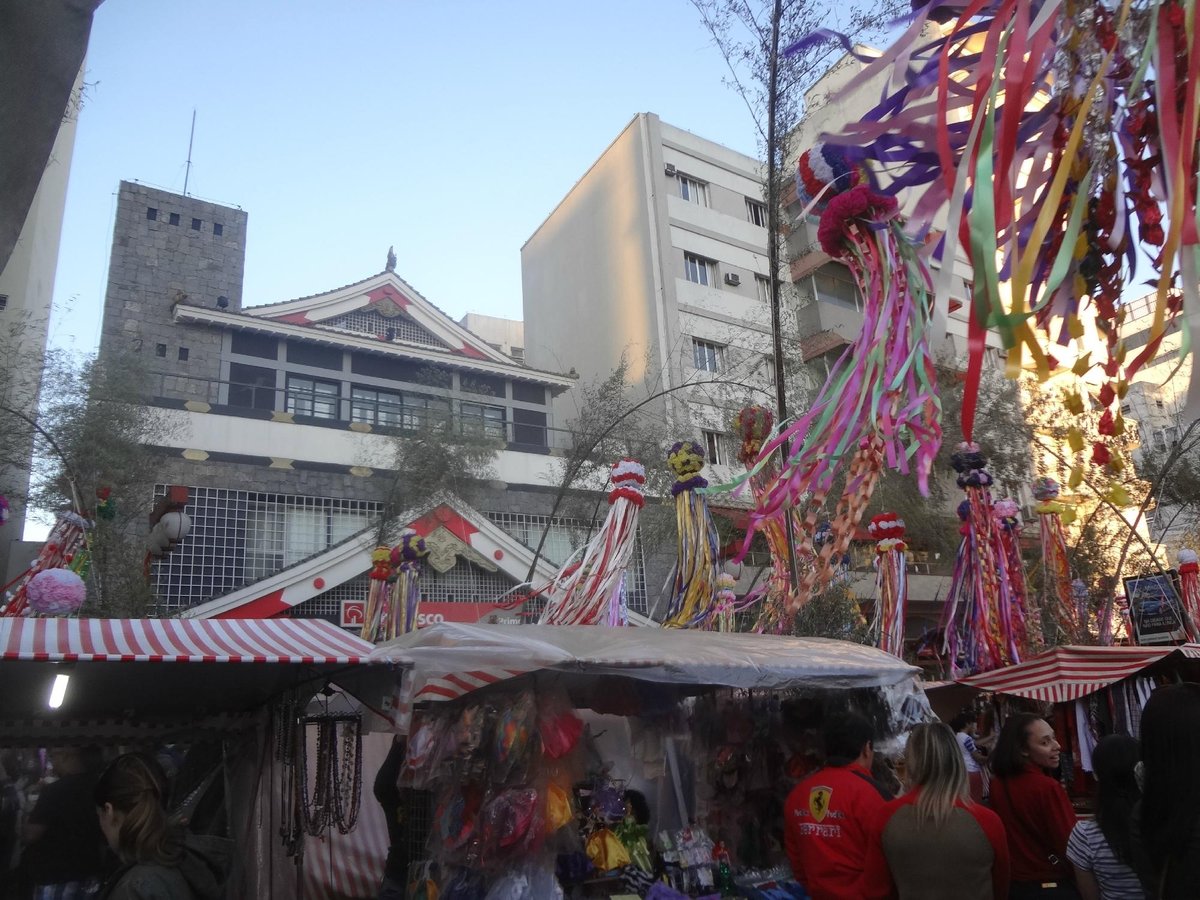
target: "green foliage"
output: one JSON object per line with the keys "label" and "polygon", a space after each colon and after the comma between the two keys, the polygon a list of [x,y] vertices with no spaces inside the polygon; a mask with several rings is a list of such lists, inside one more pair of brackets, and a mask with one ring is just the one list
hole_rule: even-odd
{"label": "green foliage", "polygon": [[793,632],[797,636],[830,638],[868,644],[868,627],[862,615],[858,601],[849,582],[845,580],[835,580],[811,597],[801,608],[794,619]]}

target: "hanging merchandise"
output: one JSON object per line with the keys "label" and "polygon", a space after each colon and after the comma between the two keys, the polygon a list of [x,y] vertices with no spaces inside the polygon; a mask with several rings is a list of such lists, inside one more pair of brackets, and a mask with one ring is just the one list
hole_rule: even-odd
{"label": "hanging merchandise", "polygon": [[544,593],[548,603],[538,623],[553,625],[623,625],[621,597],[626,571],[632,559],[636,543],[639,512],[644,503],[645,468],[635,460],[625,458],[612,465],[611,472],[612,489],[609,494],[609,512],[597,533],[587,545],[571,555]]}
{"label": "hanging merchandise", "polygon": [[706,499],[698,490],[707,487],[708,483],[700,474],[705,462],[705,452],[700,442],[686,440],[674,443],[668,454],[667,463],[676,476],[671,491],[676,503],[677,552],[669,604],[663,624],[667,627],[692,627],[715,628],[714,601],[717,585],[719,548],[716,528],[709,511]]}
{"label": "hanging merchandise", "polygon": [[387,639],[383,637],[389,630],[393,612],[389,601],[387,581],[392,574],[390,566],[391,550],[385,546],[377,546],[371,555],[372,568],[369,574],[369,584],[366,610],[361,635],[362,639],[374,642]]}
{"label": "hanging merchandise", "polygon": [[907,573],[905,557],[906,545],[903,539],[905,531],[904,521],[895,513],[883,513],[873,517],[868,527],[869,534],[876,539],[876,575],[877,603],[872,631],[880,648],[899,657],[903,657],[904,628],[907,599]]}
{"label": "hanging merchandise", "polygon": [[429,555],[424,539],[413,530],[407,528],[401,535],[400,542],[391,551],[389,557],[395,580],[389,579],[390,591],[388,630],[380,636],[380,640],[389,640],[400,634],[408,633],[417,627],[420,598],[419,577],[421,560]]}
{"label": "hanging merchandise", "polygon": [[[1053,642],[1076,643],[1084,637],[1073,597],[1071,570],[1064,526],[1074,520],[1075,514],[1073,509],[1059,501],[1060,485],[1053,478],[1043,477],[1034,482],[1032,491],[1037,504],[1034,509],[1039,518],[1041,573],[1041,596],[1039,606],[1039,623],[1044,630],[1049,624],[1058,634],[1059,639]],[[1034,629],[1031,621],[1031,631],[1039,636],[1045,633]]]}
{"label": "hanging merchandise", "polygon": [[[74,512],[62,512],[35,559],[28,569],[6,586],[7,598],[0,598],[5,604],[0,612],[0,616],[14,616],[25,615],[29,609],[29,590],[33,581],[39,574],[51,570],[68,570],[80,579],[86,578],[90,564],[89,533],[93,526],[93,522]],[[55,587],[42,596],[53,597],[49,602],[58,607],[64,596],[57,590],[59,581],[75,583],[69,576],[59,576],[55,575]]]}
{"label": "hanging merchandise", "polygon": [[1200,558],[1196,552],[1189,548],[1183,548],[1178,553],[1178,567],[1183,605],[1186,616],[1189,633],[1192,641],[1200,640],[1200,568]]}
{"label": "hanging merchandise", "polygon": [[[1007,351],[1007,370],[1013,378],[1029,361],[1043,380],[1059,365],[1051,348],[1083,337],[1083,304],[1089,304],[1104,342],[1104,358],[1084,365],[1103,372],[1099,402],[1115,420],[1129,380],[1156,355],[1182,308],[1189,312],[1180,361],[1200,334],[1200,229],[1197,222],[1197,142],[1200,126],[1200,39],[1194,0],[1151,0],[1114,4],[1090,0],[942,0],[918,2],[906,31],[886,53],[868,56],[843,37],[821,30],[785,53],[836,36],[863,65],[829,100],[835,105],[854,92],[868,90],[881,100],[861,119],[822,139],[840,146],[852,160],[872,160],[893,175],[885,193],[912,197],[911,233],[932,238],[932,258],[941,264],[936,307],[947,310],[960,250],[973,270],[965,393],[962,412],[963,435],[972,434],[988,329],[995,329]],[[1149,342],[1133,353],[1121,337],[1126,288],[1149,280],[1156,294]],[[1193,367],[1187,419],[1194,418],[1200,401],[1200,368]]]}
{"label": "hanging merchandise", "polygon": [[962,443],[950,459],[957,474],[957,482],[968,497],[958,507],[962,540],[957,555],[942,619],[945,652],[955,677],[987,671],[1020,661],[1022,648],[1025,644],[1025,599],[1018,589],[1024,578],[1015,584],[1008,570],[1008,562],[998,535],[990,492],[992,477],[985,467],[987,460],[976,443]]}
{"label": "hanging merchandise", "polygon": [[[796,191],[820,213],[818,238],[824,251],[850,268],[864,304],[863,330],[837,360],[811,408],[763,446],[758,461],[764,464],[779,447],[786,448],[787,462],[757,500],[750,518],[752,529],[803,504],[808,508],[800,527],[809,541],[839,475],[845,474],[845,484],[832,519],[833,539],[823,548],[788,603],[794,611],[821,584],[829,582],[857,527],[884,464],[906,473],[913,468],[921,491],[927,494],[930,469],[941,440],[940,414],[930,342],[931,277],[915,241],[906,236],[896,200],[881,193],[870,171],[852,162],[840,148],[820,143],[800,155]],[[742,554],[749,548],[749,533]]]}

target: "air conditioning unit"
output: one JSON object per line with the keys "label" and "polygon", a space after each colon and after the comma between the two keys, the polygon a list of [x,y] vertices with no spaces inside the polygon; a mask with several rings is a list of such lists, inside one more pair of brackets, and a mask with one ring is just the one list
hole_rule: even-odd
{"label": "air conditioning unit", "polygon": [[724,276],[724,283],[730,286],[740,286],[740,276],[735,273],[726,273]]}
{"label": "air conditioning unit", "polygon": [[666,163],[664,169],[666,176],[671,177],[675,177],[677,171],[675,165],[670,163]]}

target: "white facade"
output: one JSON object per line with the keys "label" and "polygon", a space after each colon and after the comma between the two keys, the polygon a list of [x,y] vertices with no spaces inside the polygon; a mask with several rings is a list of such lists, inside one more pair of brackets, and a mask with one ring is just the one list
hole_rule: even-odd
{"label": "white facade", "polygon": [[[636,115],[521,248],[526,356],[529,366],[578,373],[582,385],[609,376],[624,354],[629,361],[631,382],[648,394],[669,391],[659,407],[681,436],[698,436],[710,442],[710,463],[728,464],[733,447],[726,433],[733,413],[747,402],[772,403],[770,316],[765,294],[768,273],[762,176],[760,162],[663,122],[650,112]],[[570,420],[577,409],[578,389],[557,399],[558,420]],[[718,468],[717,479],[733,470]]]}

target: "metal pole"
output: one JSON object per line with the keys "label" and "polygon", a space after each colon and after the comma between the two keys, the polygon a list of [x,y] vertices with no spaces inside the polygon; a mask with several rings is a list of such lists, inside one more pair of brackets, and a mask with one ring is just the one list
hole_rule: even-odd
{"label": "metal pole", "polygon": [[188,185],[190,177],[190,171],[192,163],[192,154],[196,116],[196,111],[194,108],[189,139],[189,146],[185,174],[185,182],[182,195],[187,196],[188,190]]}

